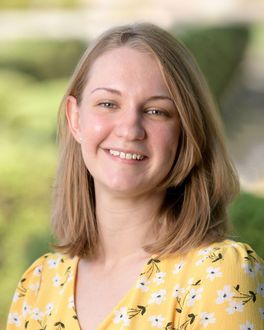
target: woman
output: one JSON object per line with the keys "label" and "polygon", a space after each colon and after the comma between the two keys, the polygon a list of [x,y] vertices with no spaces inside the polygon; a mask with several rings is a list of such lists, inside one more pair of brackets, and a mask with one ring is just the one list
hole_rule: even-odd
{"label": "woman", "polygon": [[27,270],[17,288],[9,316],[7,329],[69,329],[73,330],[110,329],[263,329],[264,307],[263,262],[247,245],[226,239],[227,225],[226,208],[238,189],[237,177],[225,150],[218,118],[205,83],[193,59],[183,46],[165,31],[151,24],[135,24],[112,29],[103,34],[84,55],[76,69],[61,105],[59,127],[60,155],[56,186],[53,219],[53,230],[58,239],[57,249],[61,252],[42,256]]}

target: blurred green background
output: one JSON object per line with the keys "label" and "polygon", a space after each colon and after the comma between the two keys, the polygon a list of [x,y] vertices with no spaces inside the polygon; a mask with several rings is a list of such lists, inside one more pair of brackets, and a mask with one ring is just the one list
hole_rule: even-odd
{"label": "blurred green background", "polygon": [[[4,328],[6,316],[17,281],[23,272],[33,260],[50,250],[49,243],[53,241],[49,230],[52,187],[56,164],[56,117],[59,104],[65,90],[70,75],[88,43],[80,39],[67,39],[61,40],[45,39],[0,40],[0,143],[1,147],[0,162],[0,320],[0,328]],[[245,55],[249,48],[264,50],[264,27],[260,25],[246,25],[238,24],[215,27],[203,27],[195,26],[182,28],[180,33],[178,28],[172,25],[170,31],[184,42],[193,53],[206,76],[215,98],[221,108],[222,100],[238,74]],[[234,227],[233,235],[234,239],[248,242],[263,258],[264,254],[263,234],[264,224],[264,198],[251,193],[242,192],[230,206],[230,217]],[[16,5],[14,1],[2,1],[2,7]],[[73,6],[78,2],[72,1],[64,1],[65,6]],[[27,6],[28,1],[20,1],[20,6]],[[227,115],[222,111],[223,119]]]}

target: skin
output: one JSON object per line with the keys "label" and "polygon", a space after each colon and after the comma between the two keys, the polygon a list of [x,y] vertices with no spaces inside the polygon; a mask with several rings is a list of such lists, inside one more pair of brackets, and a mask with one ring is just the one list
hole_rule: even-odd
{"label": "skin", "polygon": [[[79,319],[83,329],[94,329],[112,309],[123,295],[128,291],[149,256],[141,246],[155,240],[155,235],[151,230],[151,224],[157,213],[165,192],[157,192],[156,187],[166,176],[172,167],[176,153],[180,131],[179,121],[175,107],[163,78],[157,62],[152,56],[128,47],[121,47],[102,54],[92,65],[80,105],[73,96],[68,97],[66,113],[70,129],[75,139],[80,143],[84,161],[94,179],[96,200],[96,212],[101,243],[99,256],[93,260],[83,260],[79,262],[76,292],[76,303]],[[126,159],[111,155],[110,150],[144,156],[142,160]],[[93,307],[100,305],[100,312]]]}
{"label": "skin", "polygon": [[[78,107],[75,100],[72,96],[69,100],[75,111],[72,117],[76,120],[74,136],[77,140],[82,139],[82,149],[83,157],[87,167],[94,178],[97,193],[107,190],[119,197],[134,197],[151,192],[169,171],[175,158],[178,140],[179,126],[177,114],[173,103],[155,59],[150,56],[126,47],[122,47],[104,54],[95,62],[90,71],[88,82],[84,90],[81,103]],[[110,155],[109,149],[139,154],[145,157],[142,161],[122,159]],[[67,110],[70,118],[71,108]]]}
{"label": "skin", "polygon": [[[144,231],[149,234],[149,225],[163,199],[164,192],[156,192],[156,187],[164,178],[171,168],[175,158],[180,130],[177,113],[157,63],[153,57],[128,47],[122,47],[103,54],[95,62],[89,72],[88,81],[83,92],[81,104],[77,104],[76,98],[69,96],[66,113],[71,131],[75,139],[80,142],[84,161],[94,179],[96,198],[96,212],[102,243],[102,255],[106,260],[114,255],[122,257],[129,252],[135,251],[142,245],[142,241],[146,243]],[[110,149],[144,155],[144,160],[122,159],[113,156],[109,153]],[[140,241],[130,243],[131,234],[136,234]],[[124,248],[120,250],[120,241],[124,235]],[[107,236],[118,237],[117,244]]]}

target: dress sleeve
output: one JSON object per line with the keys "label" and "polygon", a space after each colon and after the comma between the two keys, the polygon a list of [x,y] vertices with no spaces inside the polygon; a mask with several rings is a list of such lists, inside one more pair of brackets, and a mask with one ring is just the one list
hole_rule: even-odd
{"label": "dress sleeve", "polygon": [[186,329],[195,330],[209,329],[220,330],[264,330],[264,262],[248,245],[231,241],[227,244],[213,249],[208,249],[203,253],[197,254],[197,258],[193,260],[192,273],[193,278],[186,288],[185,295],[182,297],[181,304],[177,311],[179,323],[177,324],[176,329],[181,326],[186,325]]}
{"label": "dress sleeve", "polygon": [[31,306],[36,302],[41,284],[42,280],[42,269],[45,261],[48,256],[48,254],[41,257],[34,262],[26,271],[23,275],[18,284],[16,290],[14,294],[9,313],[7,322],[7,326],[6,330],[13,330],[26,329],[28,324],[25,324],[25,317],[30,311]]}

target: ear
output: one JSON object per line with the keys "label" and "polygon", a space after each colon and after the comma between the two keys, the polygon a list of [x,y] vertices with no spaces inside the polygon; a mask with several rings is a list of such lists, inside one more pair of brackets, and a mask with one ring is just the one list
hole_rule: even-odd
{"label": "ear", "polygon": [[77,102],[76,98],[72,96],[68,96],[66,100],[66,115],[69,127],[70,130],[75,140],[79,143],[81,142],[81,138],[80,121],[80,111]]}

